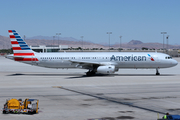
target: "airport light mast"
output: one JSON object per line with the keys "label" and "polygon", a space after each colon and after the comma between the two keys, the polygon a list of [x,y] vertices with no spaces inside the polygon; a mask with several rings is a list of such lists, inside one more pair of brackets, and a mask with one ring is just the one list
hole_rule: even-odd
{"label": "airport light mast", "polygon": [[121,40],[122,36],[120,36],[120,52],[121,50]]}
{"label": "airport light mast", "polygon": [[169,36],[168,34],[166,38],[167,40],[167,48],[166,46],[167,50],[167,54],[168,52],[168,42]]}
{"label": "airport light mast", "polygon": [[83,37],[85,36],[81,36],[82,40],[82,52],[83,50]]}
{"label": "airport light mast", "polygon": [[26,37],[24,34],[24,41]]}
{"label": "airport light mast", "polygon": [[55,36],[53,36],[53,44],[51,49],[53,49],[50,51],[55,51],[53,50],[54,46],[54,42]]}
{"label": "airport light mast", "polygon": [[61,35],[61,33],[56,33],[57,36],[58,34],[58,46],[59,44],[59,35]]}
{"label": "airport light mast", "polygon": [[55,45],[54,40],[55,40],[55,36],[53,36],[53,45]]}
{"label": "airport light mast", "polygon": [[164,52],[164,34],[167,34],[167,32],[161,32],[162,35],[163,33],[163,54]]}
{"label": "airport light mast", "polygon": [[109,33],[109,52],[110,50],[110,34],[112,34],[112,32],[107,32],[108,35]]}

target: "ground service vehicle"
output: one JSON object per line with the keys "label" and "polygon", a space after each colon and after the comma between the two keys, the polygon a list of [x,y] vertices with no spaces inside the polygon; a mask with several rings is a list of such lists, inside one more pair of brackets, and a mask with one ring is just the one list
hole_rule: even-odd
{"label": "ground service vehicle", "polygon": [[39,100],[37,99],[25,99],[23,102],[22,99],[17,99],[19,100],[12,98],[14,99],[6,100],[6,104],[5,102],[4,107],[2,110],[3,114],[10,113],[16,113],[18,114],[23,113],[30,114],[34,114],[38,113],[38,106]]}
{"label": "ground service vehicle", "polygon": [[167,119],[157,119],[160,120],[180,120],[180,115],[167,115]]}

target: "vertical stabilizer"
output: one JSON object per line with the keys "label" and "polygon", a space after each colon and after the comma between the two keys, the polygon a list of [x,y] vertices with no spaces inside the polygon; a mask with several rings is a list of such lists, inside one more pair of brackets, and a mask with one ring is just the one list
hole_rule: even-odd
{"label": "vertical stabilizer", "polygon": [[26,43],[15,30],[8,30],[10,39],[11,41],[11,43],[14,55],[14,59],[17,61],[38,61],[37,58],[33,57],[35,56],[35,52],[32,50],[30,48]]}

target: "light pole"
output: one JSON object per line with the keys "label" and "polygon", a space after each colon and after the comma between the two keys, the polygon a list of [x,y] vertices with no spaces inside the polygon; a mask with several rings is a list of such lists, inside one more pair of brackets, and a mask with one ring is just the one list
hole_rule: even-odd
{"label": "light pole", "polygon": [[169,36],[168,34],[166,38],[167,40],[167,48],[166,46],[167,50],[167,54],[168,52],[168,40]]}
{"label": "light pole", "polygon": [[167,34],[167,32],[161,32],[162,35],[163,33],[163,54],[164,52],[164,34]]}
{"label": "light pole", "polygon": [[108,35],[109,33],[109,52],[110,50],[110,34],[112,34],[112,32],[107,32]]}
{"label": "light pole", "polygon": [[58,34],[58,46],[59,44],[59,35],[61,35],[61,33],[56,33],[57,36]]}
{"label": "light pole", "polygon": [[54,40],[55,42],[55,36],[53,36],[53,45],[55,45]]}
{"label": "light pole", "polygon": [[85,36],[81,36],[82,40],[82,52],[83,50],[83,37]]}
{"label": "light pole", "polygon": [[53,36],[53,48],[54,46],[54,42],[55,36]]}
{"label": "light pole", "polygon": [[26,37],[24,34],[24,41]]}
{"label": "light pole", "polygon": [[120,36],[120,52],[121,50],[121,40],[122,36]]}

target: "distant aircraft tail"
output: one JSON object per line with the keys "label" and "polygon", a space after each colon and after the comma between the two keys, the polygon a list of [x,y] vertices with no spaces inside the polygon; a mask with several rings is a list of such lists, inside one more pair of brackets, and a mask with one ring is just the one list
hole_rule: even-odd
{"label": "distant aircraft tail", "polygon": [[10,39],[11,41],[13,51],[14,55],[13,56],[16,61],[38,61],[37,58],[32,57],[35,56],[35,52],[32,50],[30,48],[26,43],[15,30],[8,30]]}

